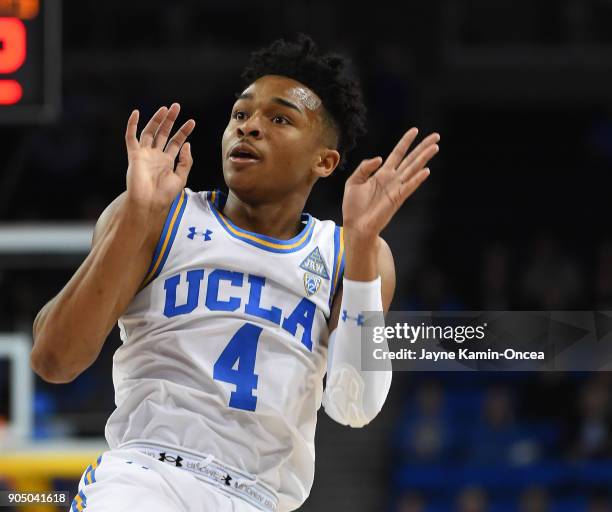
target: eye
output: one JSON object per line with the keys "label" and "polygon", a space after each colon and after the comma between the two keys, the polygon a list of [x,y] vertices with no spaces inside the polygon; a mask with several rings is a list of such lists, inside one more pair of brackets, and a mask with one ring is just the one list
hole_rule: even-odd
{"label": "eye", "polygon": [[235,111],[232,115],[233,118],[240,121],[246,119],[247,115],[246,112],[240,111]]}
{"label": "eye", "polygon": [[277,115],[272,118],[272,122],[276,124],[290,124],[290,121],[285,116],[279,115]]}

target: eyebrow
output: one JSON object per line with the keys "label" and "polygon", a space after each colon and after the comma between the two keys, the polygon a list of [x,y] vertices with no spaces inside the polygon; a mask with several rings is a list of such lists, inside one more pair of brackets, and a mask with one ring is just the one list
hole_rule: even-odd
{"label": "eyebrow", "polygon": [[[297,111],[301,114],[303,114],[302,110],[295,104],[283,98],[279,97],[275,97],[271,100],[279,104],[293,109]],[[246,99],[250,100],[253,99],[253,95],[250,93],[242,93],[236,97],[237,100]]]}

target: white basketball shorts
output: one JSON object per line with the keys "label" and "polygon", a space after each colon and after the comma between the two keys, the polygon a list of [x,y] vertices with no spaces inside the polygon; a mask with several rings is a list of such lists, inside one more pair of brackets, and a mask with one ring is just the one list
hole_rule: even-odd
{"label": "white basketball shorts", "polygon": [[246,500],[223,489],[222,484],[210,483],[197,478],[190,472],[169,463],[173,461],[172,456],[168,455],[169,460],[161,461],[137,450],[131,448],[106,451],[91,465],[85,471],[79,483],[79,491],[71,505],[70,512],[208,512],[212,511],[225,512],[257,512],[265,509],[253,505]]}

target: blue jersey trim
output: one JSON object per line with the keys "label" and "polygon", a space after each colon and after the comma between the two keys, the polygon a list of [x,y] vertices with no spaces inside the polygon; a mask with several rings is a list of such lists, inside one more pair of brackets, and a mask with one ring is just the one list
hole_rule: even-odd
{"label": "blue jersey trim", "polygon": [[168,257],[187,203],[188,197],[184,189],[175,197],[168,214],[159,240],[154,253],[153,258],[142,285],[141,289],[145,287],[160,274]]}
{"label": "blue jersey trim", "polygon": [[207,198],[212,212],[219,223],[225,230],[232,237],[243,241],[253,246],[270,252],[279,253],[289,253],[298,251],[308,244],[312,236],[314,229],[314,221],[313,217],[306,213],[302,213],[302,221],[305,225],[301,232],[294,237],[288,240],[283,240],[245,230],[235,225],[219,211],[219,205],[225,203],[225,195],[217,190],[207,194]]}
{"label": "blue jersey trim", "polygon": [[82,512],[87,506],[87,497],[81,489],[76,496],[75,496],[71,505],[71,512]]}
{"label": "blue jersey trim", "polygon": [[88,466],[83,479],[84,481],[84,485],[88,485],[96,482],[95,474],[97,469],[100,464],[102,459],[102,455],[100,455],[94,463]]}
{"label": "blue jersey trim", "polygon": [[332,275],[331,282],[329,304],[331,308],[335,294],[343,275],[345,260],[343,230],[341,226],[335,226],[334,235],[334,254]]}

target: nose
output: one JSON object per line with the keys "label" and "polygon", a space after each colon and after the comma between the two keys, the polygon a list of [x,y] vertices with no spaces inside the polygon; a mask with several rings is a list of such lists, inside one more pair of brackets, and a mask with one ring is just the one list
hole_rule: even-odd
{"label": "nose", "polygon": [[261,125],[260,123],[259,116],[253,115],[238,125],[237,130],[238,135],[241,137],[249,136],[255,139],[260,139],[262,135]]}

